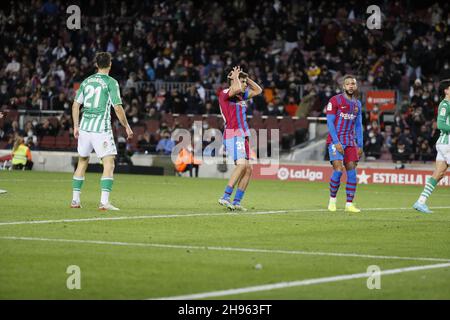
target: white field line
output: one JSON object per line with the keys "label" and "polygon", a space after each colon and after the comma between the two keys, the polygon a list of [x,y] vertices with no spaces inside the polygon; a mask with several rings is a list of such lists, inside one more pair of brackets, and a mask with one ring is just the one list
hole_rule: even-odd
{"label": "white field line", "polygon": [[[224,290],[200,293],[176,296],[156,298],[157,299],[151,298],[153,300],[183,300],[202,299],[235,295],[256,292],[287,288],[297,287],[317,284],[328,283],[364,278],[368,278],[374,274],[368,273],[359,273],[357,274],[352,274],[327,277],[302,280],[287,282],[282,282],[270,284],[246,287],[241,288]],[[444,263],[442,264],[436,264],[393,269],[383,270],[378,274],[382,276],[417,271],[450,267],[450,263]]]}
{"label": "white field line", "polygon": [[[64,219],[48,220],[13,221],[7,222],[0,222],[0,226],[13,225],[39,224],[62,223],[80,222],[99,221],[129,220],[144,219],[172,218],[189,217],[214,216],[243,216],[277,214],[295,213],[314,212],[328,212],[328,209],[289,209],[291,210],[285,210],[265,211],[230,213],[232,212],[200,213],[174,214],[146,215],[136,216],[101,217],[93,218]],[[408,207],[400,207],[395,208],[364,208],[363,211],[382,211],[387,210],[391,211],[406,210],[414,212],[412,208]],[[450,209],[450,206],[444,206],[442,207],[432,207],[429,209]]]}
{"label": "white field line", "polygon": [[[161,185],[178,185],[182,183],[174,182],[155,182],[137,181],[133,181],[133,184],[140,184]],[[36,182],[52,182],[69,183],[69,185],[72,181],[72,179],[34,179],[31,181]],[[1,181],[4,182],[28,182],[31,180],[29,179],[18,179],[20,178],[14,179],[3,179],[2,177]]]}
{"label": "white field line", "polygon": [[0,240],[11,240],[34,241],[53,242],[68,243],[91,244],[102,245],[119,246],[142,247],[164,248],[175,249],[207,250],[216,251],[227,251],[236,252],[259,253],[281,254],[298,255],[325,256],[360,258],[371,259],[400,260],[426,261],[445,262],[450,262],[450,259],[440,258],[414,257],[391,256],[348,253],[319,252],[313,251],[284,250],[270,249],[247,248],[210,246],[178,245],[166,244],[146,243],[120,242],[112,241],[90,240],[64,239],[50,238],[26,237],[3,236],[5,237],[0,237]]}

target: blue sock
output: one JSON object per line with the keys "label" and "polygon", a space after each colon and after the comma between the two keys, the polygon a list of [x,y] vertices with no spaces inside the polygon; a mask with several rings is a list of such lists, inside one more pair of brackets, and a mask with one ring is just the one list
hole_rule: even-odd
{"label": "blue sock", "polygon": [[228,200],[229,200],[233,192],[233,187],[227,185],[226,189],[225,190],[224,194],[222,198]]}
{"label": "blue sock", "polygon": [[340,185],[340,180],[343,173],[342,171],[333,171],[333,173],[330,179],[330,185],[329,183],[330,189],[330,197],[335,199]]}
{"label": "blue sock", "polygon": [[242,189],[237,189],[233,203],[233,205],[240,204],[241,201],[244,195],[245,191],[241,190]]}
{"label": "blue sock", "polygon": [[346,188],[347,198],[347,202],[352,202],[355,194],[356,193],[357,179],[357,174],[356,169],[351,170],[347,171],[347,181]]}

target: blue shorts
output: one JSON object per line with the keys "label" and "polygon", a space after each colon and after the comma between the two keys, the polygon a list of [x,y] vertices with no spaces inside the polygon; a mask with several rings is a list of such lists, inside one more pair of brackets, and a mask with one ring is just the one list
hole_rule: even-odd
{"label": "blue shorts", "polygon": [[240,159],[244,159],[248,160],[249,158],[249,150],[248,137],[241,137],[237,136],[232,138],[226,139],[224,140],[225,150],[227,155],[227,159],[234,161],[236,161]]}
{"label": "blue shorts", "polygon": [[338,151],[337,150],[334,144],[329,144],[328,146],[328,150],[330,162],[337,160],[343,161],[344,163],[353,162],[358,162],[359,160],[358,151],[358,147],[354,146],[350,146],[342,145],[342,146],[344,150],[344,154],[342,154]]}

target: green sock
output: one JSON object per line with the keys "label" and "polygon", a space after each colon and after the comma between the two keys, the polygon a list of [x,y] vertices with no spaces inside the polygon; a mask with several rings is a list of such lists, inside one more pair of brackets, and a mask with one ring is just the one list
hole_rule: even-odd
{"label": "green sock", "polygon": [[437,184],[437,179],[436,181],[433,177],[429,177],[431,178],[428,178],[423,191],[420,196],[420,197],[419,201],[423,203],[424,203],[434,190]]}
{"label": "green sock", "polygon": [[113,178],[106,178],[102,177],[101,180],[101,190],[103,191],[110,192],[112,191],[113,181],[114,181]]}
{"label": "green sock", "polygon": [[72,187],[74,192],[75,191],[81,191],[81,189],[83,185],[84,181],[84,177],[77,177],[73,176]]}

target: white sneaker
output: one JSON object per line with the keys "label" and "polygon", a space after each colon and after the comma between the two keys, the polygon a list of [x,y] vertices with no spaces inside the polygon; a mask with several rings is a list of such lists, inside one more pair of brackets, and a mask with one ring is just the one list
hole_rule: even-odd
{"label": "white sneaker", "polygon": [[0,189],[0,194],[8,193],[6,192],[8,191],[1,189]]}
{"label": "white sneaker", "polygon": [[73,201],[72,199],[71,206],[69,207],[74,208],[82,208],[81,203],[79,202]]}
{"label": "white sneaker", "polygon": [[100,204],[99,208],[98,209],[102,211],[119,211],[120,209],[116,207],[115,208],[112,204],[108,203],[106,204]]}
{"label": "white sneaker", "polygon": [[235,209],[232,203],[227,199],[224,199],[222,198],[218,200],[218,203],[223,206],[227,208],[232,211]]}
{"label": "white sneaker", "polygon": [[245,212],[249,211],[248,210],[248,209],[244,207],[239,204],[235,204],[234,206],[235,210]]}

